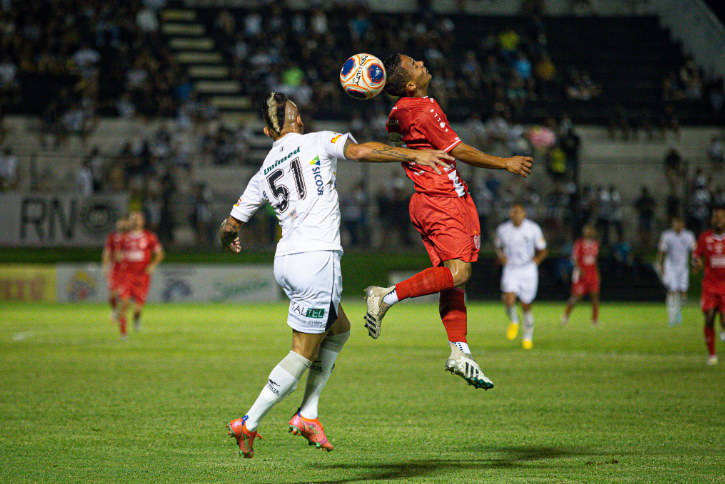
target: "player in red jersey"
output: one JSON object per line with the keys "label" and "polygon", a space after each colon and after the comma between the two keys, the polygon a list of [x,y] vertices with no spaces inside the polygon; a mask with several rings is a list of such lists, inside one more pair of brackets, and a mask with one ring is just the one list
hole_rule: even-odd
{"label": "player in red jersey", "polygon": [[[466,340],[467,318],[464,291],[471,274],[471,263],[477,260],[480,243],[480,229],[477,211],[467,186],[459,177],[454,160],[443,173],[437,174],[431,169],[407,162],[401,163],[408,177],[413,181],[416,193],[411,198],[409,211],[412,223],[421,235],[433,266],[393,287],[386,288],[371,286],[366,289],[367,311],[365,318],[369,334],[374,338],[379,337],[383,316],[392,305],[403,299],[440,292],[439,312],[448,336],[451,353],[444,369],[462,377],[477,388],[492,388],[493,384],[482,372],[472,356]],[[501,158],[485,154],[463,143],[451,127],[441,108],[428,94],[431,76],[421,61],[415,61],[406,55],[394,54],[385,61],[387,79],[385,91],[389,94],[400,98],[391,112],[386,126],[392,143],[405,143],[408,148],[428,150],[435,149],[446,151],[456,159],[476,167],[502,169],[526,177],[531,173],[532,159],[528,157]]]}
{"label": "player in red jersey", "polygon": [[134,329],[139,332],[142,307],[145,303],[151,280],[151,276],[158,265],[164,258],[164,250],[157,237],[154,233],[144,228],[145,218],[141,211],[134,211],[129,213],[129,229],[123,240],[123,260],[125,264],[122,287],[120,294],[121,302],[119,321],[121,335],[124,339],[128,333],[126,329],[127,323],[126,316],[132,297],[135,302],[133,313]]}
{"label": "player in red jersey", "polygon": [[598,257],[600,249],[595,228],[591,225],[586,225],[583,229],[583,236],[575,241],[572,253],[572,260],[575,266],[572,278],[571,295],[562,318],[562,324],[568,324],[570,314],[574,306],[586,295],[590,296],[592,303],[592,325],[598,326],[600,275],[597,264]]}
{"label": "player in red jersey", "polygon": [[704,268],[705,272],[702,282],[701,307],[704,314],[705,323],[704,328],[704,336],[709,355],[707,365],[717,364],[718,360],[715,351],[715,322],[716,316],[719,312],[721,326],[725,326],[725,207],[718,207],[713,210],[711,222],[713,228],[706,231],[700,235],[697,246],[692,256],[696,270]]}
{"label": "player in red jersey", "polygon": [[102,270],[107,279],[109,297],[108,300],[111,310],[110,320],[111,324],[117,324],[118,320],[118,305],[123,273],[122,248],[123,239],[128,229],[128,220],[122,217],[116,223],[116,230],[109,234],[104,245],[102,256]]}

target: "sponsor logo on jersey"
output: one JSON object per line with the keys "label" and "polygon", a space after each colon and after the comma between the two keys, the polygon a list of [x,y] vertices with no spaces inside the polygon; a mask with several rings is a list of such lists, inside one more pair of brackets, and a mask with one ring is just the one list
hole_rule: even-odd
{"label": "sponsor logo on jersey", "polygon": [[331,143],[336,143],[338,139],[343,135],[340,134],[338,134],[331,139]]}
{"label": "sponsor logo on jersey", "polygon": [[312,318],[319,319],[323,318],[325,313],[325,309],[317,309],[309,308],[306,313],[306,317]]}
{"label": "sponsor logo on jersey", "polygon": [[294,155],[299,153],[300,149],[300,147],[299,146],[296,150],[291,152],[284,157],[276,161],[266,168],[265,167],[264,172],[265,176],[267,174],[279,165],[284,162],[288,160]]}
{"label": "sponsor logo on jersey", "polygon": [[241,197],[240,197],[237,202],[236,202],[234,206],[237,207],[239,207],[241,203],[242,199]]}
{"label": "sponsor logo on jersey", "polygon": [[321,166],[320,165],[320,163],[319,156],[317,156],[308,164],[313,165]]}
{"label": "sponsor logo on jersey", "polygon": [[323,195],[324,191],[324,183],[321,174],[321,167],[317,166],[313,168],[312,172],[314,176],[315,182],[315,184],[317,188],[317,194],[319,195]]}

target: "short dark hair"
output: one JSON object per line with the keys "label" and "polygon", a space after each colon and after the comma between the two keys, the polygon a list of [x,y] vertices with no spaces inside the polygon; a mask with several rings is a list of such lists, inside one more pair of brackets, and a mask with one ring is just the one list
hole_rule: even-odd
{"label": "short dark hair", "polygon": [[285,111],[288,98],[284,93],[272,92],[265,99],[262,106],[262,116],[265,123],[268,127],[278,134],[280,134],[284,126]]}
{"label": "short dark hair", "polygon": [[386,77],[385,92],[391,96],[400,97],[407,96],[406,87],[409,80],[409,74],[402,64],[402,57],[400,53],[396,53],[389,56],[384,62],[384,66],[386,73]]}

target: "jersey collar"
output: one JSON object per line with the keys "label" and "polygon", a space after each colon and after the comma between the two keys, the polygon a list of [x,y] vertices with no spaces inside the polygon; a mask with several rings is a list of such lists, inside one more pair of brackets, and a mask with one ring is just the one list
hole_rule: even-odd
{"label": "jersey collar", "polygon": [[301,136],[301,134],[297,133],[288,133],[284,135],[284,136],[273,142],[273,147],[278,147],[285,143],[286,141],[284,140],[288,140],[291,139],[290,136],[294,137],[295,136]]}

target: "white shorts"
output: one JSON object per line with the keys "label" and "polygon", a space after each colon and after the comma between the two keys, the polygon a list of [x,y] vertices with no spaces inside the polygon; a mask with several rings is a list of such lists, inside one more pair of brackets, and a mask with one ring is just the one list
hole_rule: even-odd
{"label": "white shorts", "polygon": [[662,281],[668,292],[687,292],[689,285],[689,271],[687,268],[683,269],[670,269],[666,268],[662,278]]}
{"label": "white shorts", "polygon": [[276,281],[282,288],[290,300],[289,312],[287,323],[293,329],[303,333],[319,334],[326,332],[336,320],[342,291],[342,278],[340,266],[342,251],[314,251],[274,257],[274,273]]}
{"label": "white shorts", "polygon": [[534,262],[532,264],[520,267],[504,266],[501,283],[501,291],[504,293],[515,293],[518,298],[522,303],[529,304],[533,302],[536,296],[538,288],[538,267]]}

